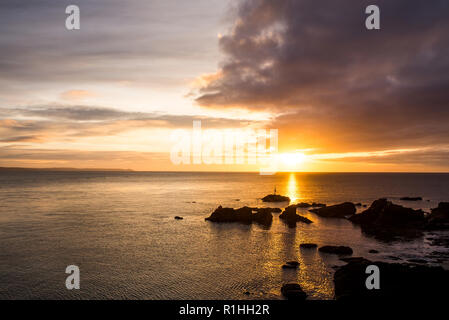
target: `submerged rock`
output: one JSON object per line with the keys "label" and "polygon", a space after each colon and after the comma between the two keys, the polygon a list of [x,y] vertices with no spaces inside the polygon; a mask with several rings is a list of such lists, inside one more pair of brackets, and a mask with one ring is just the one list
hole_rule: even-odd
{"label": "submerged rock", "polygon": [[362,231],[376,236],[385,240],[392,240],[396,236],[402,236],[415,237],[421,235],[418,229],[423,225],[425,221],[424,212],[421,210],[416,210],[398,205],[394,204],[386,199],[380,199],[374,201],[368,209],[359,214],[354,215],[349,218],[350,221],[361,226]]}
{"label": "submerged rock", "polygon": [[183,218],[184,217],[176,216],[173,218],[176,220],[182,220]]}
{"label": "submerged rock", "polygon": [[302,243],[301,245],[300,243],[300,248],[310,249],[314,249],[317,248],[317,244],[313,243]]}
{"label": "submerged rock", "polygon": [[287,283],[282,286],[281,291],[282,295],[288,299],[291,300],[305,300],[307,296],[307,294],[302,290],[301,286],[297,283]]}
{"label": "submerged rock", "polygon": [[[405,264],[378,262],[372,262],[366,259],[351,260],[347,265],[341,267],[334,273],[335,297],[338,301],[345,299],[350,300],[378,298],[393,301],[400,299],[408,300],[427,299],[441,299],[441,293],[446,292],[449,285],[449,272],[440,267],[433,267]],[[375,265],[379,268],[380,274],[380,290],[368,290],[365,283],[367,278],[366,269],[370,265]]]}
{"label": "submerged rock", "polygon": [[296,213],[296,206],[292,205],[285,208],[284,212],[278,216],[281,219],[289,225],[289,227],[295,227],[297,222],[302,222],[308,224],[312,223],[312,221],[305,217],[301,216]]}
{"label": "submerged rock", "polygon": [[325,217],[342,218],[353,215],[356,213],[356,209],[354,204],[350,202],[346,202],[340,204],[329,206],[322,207],[317,209],[312,209],[308,211],[315,213],[320,216]]}
{"label": "submerged rock", "polygon": [[350,247],[344,246],[324,246],[317,249],[321,252],[332,254],[343,255],[350,255],[354,252],[353,251]]}
{"label": "submerged rock", "polygon": [[271,194],[262,198],[262,201],[265,202],[290,202],[290,198],[289,197],[275,194]]}
{"label": "submerged rock", "polygon": [[253,208],[247,207],[246,206],[238,209],[228,208],[224,208],[220,205],[209,217],[205,218],[206,221],[217,222],[237,222],[247,224],[251,224],[252,222],[256,222],[265,226],[270,226],[272,222],[272,216],[270,208],[265,208],[257,209],[257,212],[253,214]]}

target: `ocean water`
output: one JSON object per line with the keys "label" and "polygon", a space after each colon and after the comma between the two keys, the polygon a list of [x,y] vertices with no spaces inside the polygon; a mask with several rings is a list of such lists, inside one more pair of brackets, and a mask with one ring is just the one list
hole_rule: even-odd
{"label": "ocean water", "polygon": [[[257,225],[216,224],[203,220],[219,205],[234,207],[248,206],[266,206],[259,199],[277,188],[278,193],[287,195],[294,201],[321,202],[333,204],[345,201],[361,202],[368,205],[375,199],[386,197],[397,203],[427,211],[442,201],[449,201],[449,174],[318,174],[280,173],[273,176],[262,176],[256,173],[180,173],[94,172],[0,171],[0,299],[281,299],[280,286],[287,281],[298,281],[311,299],[332,299],[334,294],[333,281],[334,266],[343,264],[336,256],[320,253],[315,250],[299,250],[299,243],[314,242],[320,245],[346,245],[353,248],[355,256],[363,256],[374,260],[391,261],[391,256],[399,257],[403,261],[412,258],[425,258],[431,264],[442,265],[427,256],[434,251],[447,252],[447,248],[430,245],[429,238],[438,234],[434,233],[412,241],[385,243],[363,234],[360,228],[343,219],[326,219],[304,210],[297,211],[315,222],[309,225],[298,223],[297,228],[288,228],[275,213],[271,229]],[[81,289],[69,291],[65,287],[65,267],[73,264],[79,266],[81,275]],[[302,264],[298,270],[283,270],[280,265],[289,260],[297,260]],[[423,196],[424,202],[400,202],[400,196]],[[379,250],[379,254],[368,254],[369,249]],[[184,220],[173,220],[176,215],[183,216]]]}

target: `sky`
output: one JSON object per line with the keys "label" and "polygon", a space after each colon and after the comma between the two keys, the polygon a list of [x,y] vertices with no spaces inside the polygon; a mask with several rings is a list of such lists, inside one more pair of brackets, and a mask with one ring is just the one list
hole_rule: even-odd
{"label": "sky", "polygon": [[[261,164],[220,161],[230,149],[225,149],[226,134],[232,131],[235,141],[249,141],[246,151],[250,150],[254,132],[277,130],[276,158],[278,171],[320,171],[367,172],[376,171],[449,172],[449,3],[445,0],[375,0],[380,9],[380,30],[367,30],[365,9],[373,1],[295,0],[202,0],[180,1],[169,0],[129,1],[42,0],[26,1],[2,0],[0,6],[0,167],[44,167],[105,168],[143,170],[234,171],[260,170]],[[69,31],[65,27],[65,8],[71,4],[79,5],[81,15],[81,29]],[[214,154],[213,162],[205,158],[195,163],[194,123],[201,121],[203,155]],[[173,156],[175,149],[176,154],[190,152],[190,159]],[[272,142],[265,145],[274,152]]]}

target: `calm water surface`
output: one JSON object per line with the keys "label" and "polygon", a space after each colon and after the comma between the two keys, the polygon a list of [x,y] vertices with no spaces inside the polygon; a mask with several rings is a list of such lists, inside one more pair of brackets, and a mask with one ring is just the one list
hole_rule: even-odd
{"label": "calm water surface", "polygon": [[[294,201],[322,202],[330,204],[346,201],[361,202],[369,205],[375,199],[386,196],[397,203],[426,210],[449,198],[449,174],[281,174],[268,176],[246,173],[148,173],[126,172],[0,172],[0,298],[153,299],[280,299],[280,286],[287,281],[298,281],[309,295],[309,299],[333,299],[333,266],[343,264],[335,256],[319,253],[315,250],[299,251],[299,243],[314,242],[320,245],[348,245],[354,249],[354,255],[378,260],[391,261],[389,256],[396,256],[404,260],[412,258],[424,258],[433,251],[444,251],[448,249],[429,245],[428,236],[409,242],[383,243],[362,234],[360,228],[343,219],[325,219],[303,210],[298,211],[315,222],[309,225],[298,224],[297,228],[290,229],[275,216],[271,228],[267,229],[257,225],[215,224],[203,220],[219,205],[234,207],[248,206],[264,206],[259,199],[277,188],[278,192],[289,196]],[[72,264],[79,265],[81,272],[81,291],[69,291],[65,289],[65,267]],[[298,271],[280,269],[284,261],[297,259],[302,264]],[[409,203],[399,202],[399,196],[422,196],[426,201]],[[368,254],[370,249],[381,251],[378,255]],[[173,220],[176,215],[184,216],[184,220]]]}

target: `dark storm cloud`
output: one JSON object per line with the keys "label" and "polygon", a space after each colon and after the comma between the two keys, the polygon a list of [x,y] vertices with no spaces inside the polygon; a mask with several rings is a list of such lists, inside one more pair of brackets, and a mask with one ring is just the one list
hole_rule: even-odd
{"label": "dark storm cloud", "polygon": [[365,8],[373,1],[297,0],[246,0],[240,5],[233,30],[220,39],[220,46],[226,57],[222,63],[219,76],[201,89],[197,101],[201,105],[214,108],[241,107],[252,109],[266,109],[290,113],[285,118],[281,116],[275,124],[281,126],[308,126],[318,132],[328,132],[331,139],[350,144],[357,140],[366,146],[405,142],[413,144],[413,138],[426,143],[431,140],[448,143],[449,96],[449,2],[444,0],[428,1],[420,0],[374,1],[381,9],[381,30],[369,31],[365,28]]}

